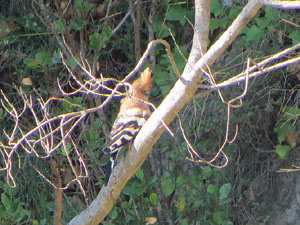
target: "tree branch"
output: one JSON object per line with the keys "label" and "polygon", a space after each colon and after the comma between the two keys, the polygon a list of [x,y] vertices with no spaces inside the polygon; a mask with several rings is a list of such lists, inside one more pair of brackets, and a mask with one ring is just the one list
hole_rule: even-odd
{"label": "tree branch", "polygon": [[[248,72],[243,72],[215,85],[199,85],[200,88],[204,88],[209,90],[206,90],[210,92],[212,91],[234,85],[234,84],[245,81],[247,77],[245,76],[250,76],[247,78],[251,79],[262,75],[288,66],[289,65],[293,64],[298,63],[300,62],[300,56],[292,58],[268,67],[264,67],[269,63],[278,60],[285,57],[290,53],[295,50],[300,48],[300,42],[299,44],[284,50],[269,57],[253,66],[249,69],[249,75],[245,74]],[[257,68],[259,68],[259,71],[257,71]]]}
{"label": "tree branch", "polygon": [[300,1],[294,0],[295,1],[279,0],[261,0],[261,3],[265,5],[265,6],[269,6],[282,9],[299,9],[300,7]]}
{"label": "tree branch", "polygon": [[185,80],[185,84],[180,80],[177,81],[175,85],[157,109],[153,113],[149,119],[139,132],[132,146],[131,150],[128,151],[125,157],[121,160],[113,171],[110,178],[108,185],[103,187],[96,198],[89,207],[80,214],[72,219],[69,224],[97,224],[104,219],[113,206],[116,200],[126,183],[144,161],[149,153],[152,147],[156,142],[164,131],[164,127],[161,120],[165,121],[167,124],[171,122],[177,114],[192,98],[197,89],[201,77],[200,73],[202,68],[213,63],[231,43],[238,34],[258,11],[262,5],[256,0],[251,0],[245,7],[238,17],[228,29],[200,60],[195,59],[195,66],[188,64],[192,69],[186,69],[181,77]]}
{"label": "tree branch", "polygon": [[208,1],[196,1],[195,4],[195,19],[194,32],[192,49],[186,66],[184,72],[184,73],[188,73],[192,68],[196,62],[200,59],[207,50],[209,29],[210,9],[210,2]]}

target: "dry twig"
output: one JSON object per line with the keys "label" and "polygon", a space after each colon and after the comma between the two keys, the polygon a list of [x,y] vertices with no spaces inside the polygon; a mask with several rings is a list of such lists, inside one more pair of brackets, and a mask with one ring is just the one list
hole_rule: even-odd
{"label": "dry twig", "polygon": [[[163,44],[166,48],[168,55],[172,58],[169,44],[163,40],[154,40],[148,44],[148,47],[134,69],[121,81],[110,78],[104,78],[102,74],[100,79],[96,79],[91,72],[91,68],[87,62],[82,58],[78,64],[87,76],[85,81],[81,81],[72,71],[70,67],[66,64],[62,53],[61,55],[63,63],[69,72],[72,80],[76,82],[76,89],[69,79],[69,85],[75,89],[71,92],[65,92],[62,87],[59,80],[58,84],[61,91],[65,96],[72,95],[80,93],[89,94],[93,96],[100,96],[106,99],[99,105],[92,108],[76,110],[75,108],[73,112],[60,114],[56,116],[50,116],[51,104],[66,102],[75,107],[79,106],[70,102],[64,98],[52,97],[45,101],[41,97],[37,99],[36,104],[32,96],[26,96],[22,89],[16,88],[20,94],[23,105],[23,107],[20,111],[7,97],[5,93],[1,90],[0,91],[2,97],[0,100],[1,104],[15,122],[13,128],[10,132],[3,130],[6,137],[5,141],[0,142],[0,154],[3,160],[3,166],[0,171],[6,171],[7,175],[7,181],[13,188],[16,184],[12,171],[13,161],[13,157],[17,150],[22,149],[28,153],[33,154],[39,158],[47,158],[53,155],[59,148],[63,149],[75,177],[63,187],[58,187],[37,168],[35,168],[38,173],[55,188],[62,189],[66,189],[70,184],[74,182],[78,183],[85,196],[85,193],[80,179],[88,177],[88,170],[77,146],[71,136],[74,129],[85,119],[87,115],[102,109],[108,104],[113,97],[123,97],[130,94],[131,86],[127,81],[136,73],[141,69],[142,65],[154,47],[158,44]],[[22,127],[21,121],[24,117],[24,111],[29,111],[36,126],[29,130]],[[78,162],[79,169],[73,166],[70,156],[71,151],[75,155]],[[167,131],[173,136],[173,132],[169,128],[165,122],[161,120]],[[122,92],[118,90],[124,85],[130,91]],[[76,60],[69,48],[67,48],[71,56]],[[146,102],[148,104],[155,110],[155,106],[153,104]],[[107,85],[114,82],[114,88]],[[174,62],[174,67],[177,68]],[[66,144],[69,143],[70,147]]]}

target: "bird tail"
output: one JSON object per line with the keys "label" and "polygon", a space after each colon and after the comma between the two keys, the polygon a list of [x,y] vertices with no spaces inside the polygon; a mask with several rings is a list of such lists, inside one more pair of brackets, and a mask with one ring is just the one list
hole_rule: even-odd
{"label": "bird tail", "polygon": [[115,160],[117,156],[117,153],[119,152],[115,152],[111,154],[110,155],[110,159],[106,166],[105,173],[105,179],[104,181],[105,183],[106,186],[108,182],[112,171],[115,165]]}

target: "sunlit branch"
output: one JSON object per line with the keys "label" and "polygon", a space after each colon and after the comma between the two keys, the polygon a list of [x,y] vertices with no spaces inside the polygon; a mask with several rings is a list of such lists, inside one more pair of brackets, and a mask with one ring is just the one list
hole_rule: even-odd
{"label": "sunlit branch", "polygon": [[270,6],[275,8],[286,9],[300,9],[300,1],[296,0],[292,1],[284,0],[261,0],[261,3],[265,5],[266,6]]}
{"label": "sunlit branch", "polygon": [[247,76],[249,80],[254,78],[273,71],[286,67],[291,64],[299,63],[300,61],[300,56],[292,58],[268,67],[264,67],[268,64],[276,60],[278,60],[284,57],[294,51],[300,48],[300,43],[296,45],[290,48],[288,48],[282,51],[267,58],[253,66],[250,67],[248,72],[246,71],[236,75],[232,77],[231,78],[219,83],[210,85],[199,85],[200,88],[204,88],[210,90],[215,90],[224,88],[235,84],[240,82],[244,82]]}

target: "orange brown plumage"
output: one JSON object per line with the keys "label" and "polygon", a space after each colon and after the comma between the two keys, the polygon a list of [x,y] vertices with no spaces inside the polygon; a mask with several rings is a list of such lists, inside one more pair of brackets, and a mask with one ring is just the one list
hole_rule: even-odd
{"label": "orange brown plumage", "polygon": [[133,141],[136,136],[141,128],[145,123],[151,114],[150,108],[147,103],[148,99],[146,93],[149,89],[152,83],[153,74],[151,68],[146,68],[141,74],[139,78],[133,82],[129,91],[129,95],[123,98],[121,101],[120,111],[119,112],[112,127],[108,142],[103,152],[111,155],[111,159],[107,167],[105,182],[107,183],[111,172],[114,166],[114,161],[116,157],[118,152],[127,144]]}

